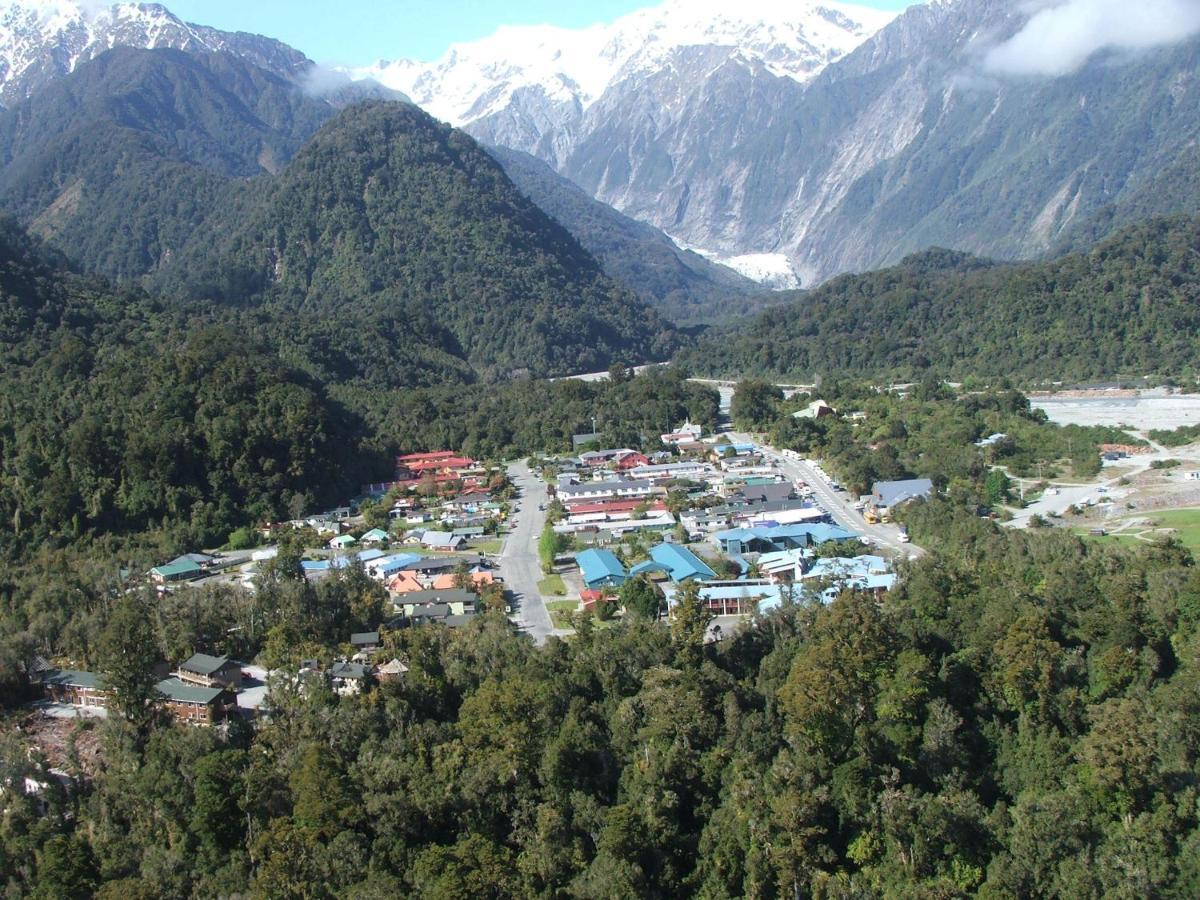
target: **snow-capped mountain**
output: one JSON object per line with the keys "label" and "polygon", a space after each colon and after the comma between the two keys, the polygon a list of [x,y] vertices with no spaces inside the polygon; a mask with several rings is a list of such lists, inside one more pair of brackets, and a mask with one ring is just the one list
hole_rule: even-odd
{"label": "snow-capped mountain", "polygon": [[145,49],[171,48],[191,52],[227,51],[273,73],[293,80],[303,75],[313,65],[304,55],[280,42],[255,35],[223,32],[212,28],[185,23],[159,4],[119,3],[108,7],[89,0],[18,0],[0,3],[0,105],[9,106],[26,98],[53,79],[74,70],[77,65],[117,46]]}
{"label": "snow-capped mountain", "polygon": [[[798,89],[876,34],[896,17],[894,13],[825,0],[669,0],[660,5],[634,12],[613,22],[576,30],[545,26],[507,27],[480,41],[454,45],[441,60],[428,64],[409,60],[384,62],[352,72],[405,93],[433,115],[463,128],[487,143],[519,150],[542,158],[608,204],[675,234],[711,250],[715,256],[736,258],[747,272],[760,273],[765,283],[790,285],[793,279],[779,256],[764,264],[766,247],[745,247],[755,255],[740,261],[742,247],[690,228],[682,215],[690,201],[675,194],[666,181],[679,156],[706,155],[701,147],[663,147],[659,137],[695,118],[734,113],[747,97],[726,96],[716,87],[736,72]],[[642,179],[660,179],[665,189],[648,193],[633,186]],[[717,90],[720,109],[701,109],[705,90]],[[704,206],[705,185],[697,185],[696,210]],[[742,187],[711,182],[714,190],[738,192]]]}
{"label": "snow-capped mountain", "polygon": [[440,119],[462,126],[505,111],[524,94],[539,92],[548,102],[575,104],[586,110],[618,81],[667,68],[682,48],[724,48],[724,57],[738,55],[758,61],[774,74],[803,82],[866,40],[894,17],[893,13],[821,0],[755,0],[671,0],[659,6],[637,11],[610,23],[577,30],[546,26],[505,27],[481,41],[454,45],[441,60],[427,64],[408,60],[381,62],[357,72],[403,92]]}

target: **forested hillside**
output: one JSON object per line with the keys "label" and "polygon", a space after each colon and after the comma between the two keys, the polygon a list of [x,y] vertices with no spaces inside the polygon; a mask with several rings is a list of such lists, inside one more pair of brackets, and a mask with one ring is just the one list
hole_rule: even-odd
{"label": "forested hillside", "polygon": [[[1190,558],[1176,546],[1129,549],[1086,543],[1070,535],[1006,533],[972,515],[935,504],[909,520],[915,536],[935,552],[909,569],[903,587],[883,600],[848,593],[829,606],[788,606],[721,644],[703,646],[704,613],[686,605],[672,628],[634,621],[536,649],[493,613],[459,632],[433,627],[396,632],[388,648],[410,666],[404,680],[344,699],[314,684],[301,692],[286,678],[272,690],[273,715],[253,732],[125,725],[115,717],[92,733],[106,760],[84,792],[47,791],[44,816],[23,795],[9,800],[0,828],[0,873],[15,895],[185,898],[194,896],[495,898],[854,897],[1194,897],[1200,890],[1200,837],[1196,816],[1200,706],[1200,584]],[[309,648],[311,616],[349,617],[369,581],[346,574],[316,589],[277,570],[252,598],[210,591],[196,607],[123,598],[91,653],[152,658],[181,639],[215,651],[241,638],[209,624],[286,615],[288,666]],[[0,748],[0,776],[51,779],[12,736]]]}
{"label": "forested hillside", "polygon": [[270,309],[303,310],[353,322],[366,329],[407,318],[428,318],[453,338],[452,352],[490,378],[519,374],[551,375],[602,369],[615,360],[633,363],[661,357],[673,346],[669,327],[627,290],[607,278],[578,242],[517,191],[497,164],[473,140],[406,104],[372,103],[349,108],[324,127],[278,178],[252,183],[256,198],[232,215],[214,212],[156,280],[169,293],[216,299],[231,305],[264,304]]}
{"label": "forested hillside", "polygon": [[360,429],[311,377],[283,363],[273,350],[230,322],[173,309],[145,295],[66,274],[9,223],[0,232],[0,519],[5,523],[0,553],[66,544],[103,534],[140,531],[161,523],[195,539],[247,519],[279,517],[291,508],[338,496],[357,482],[355,446]]}
{"label": "forested hillside", "polygon": [[911,378],[931,374],[959,381],[970,375],[1053,381],[1152,373],[1178,375],[1193,372],[1200,347],[1200,220],[1192,218],[1156,219],[1128,229],[1087,252],[1040,264],[997,265],[958,253],[935,250],[913,256],[895,268],[843,277],[751,321],[711,335],[679,358],[690,371],[712,375],[767,375],[805,380],[832,374]]}

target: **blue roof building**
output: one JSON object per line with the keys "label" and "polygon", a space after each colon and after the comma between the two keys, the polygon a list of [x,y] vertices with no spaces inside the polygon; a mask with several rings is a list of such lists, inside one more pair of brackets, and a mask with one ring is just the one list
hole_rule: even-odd
{"label": "blue roof building", "polygon": [[585,586],[591,590],[605,587],[621,587],[629,577],[624,567],[614,554],[605,549],[588,549],[578,554],[576,561],[579,566]]}
{"label": "blue roof building", "polygon": [[674,583],[678,584],[693,579],[706,581],[716,578],[716,573],[689,549],[674,544],[662,543],[650,549],[651,559],[639,564],[631,569],[629,574],[633,576],[655,571],[666,573]]}
{"label": "blue roof building", "polygon": [[858,534],[833,525],[818,523],[764,527],[740,528],[719,532],[714,536],[724,553],[738,556],[744,552],[763,552],[767,553],[811,547],[831,541],[856,539]]}

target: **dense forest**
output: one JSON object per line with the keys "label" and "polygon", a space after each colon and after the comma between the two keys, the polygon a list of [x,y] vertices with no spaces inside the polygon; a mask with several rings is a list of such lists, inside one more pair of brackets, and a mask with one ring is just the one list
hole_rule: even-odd
{"label": "dense forest", "polygon": [[[390,649],[410,666],[406,679],[342,700],[314,685],[302,693],[284,676],[271,689],[272,716],[253,732],[179,728],[117,717],[91,727],[102,768],[75,750],[57,764],[89,777],[70,792],[48,787],[44,815],[33,798],[7,794],[0,829],[0,869],[10,896],[105,897],[574,897],[1194,897],[1200,889],[1197,789],[1200,707],[1200,584],[1191,558],[1176,546],[1123,549],[1086,543],[1069,535],[1008,533],[942,503],[909,518],[914,535],[934,552],[907,570],[903,586],[883,600],[848,593],[829,606],[789,606],[717,645],[701,644],[705,614],[689,599],[672,629],[636,621],[536,648],[491,614],[459,633],[437,628],[397,632]],[[128,596],[98,638],[96,654],[156,655],[167,638]],[[29,777],[57,784],[10,732],[0,753],[0,782]],[[344,587],[334,610],[354,600]]]}
{"label": "dense forest", "polygon": [[170,302],[68,272],[65,264],[9,222],[0,229],[0,516],[0,552],[25,556],[46,543],[61,546],[103,535],[163,531],[182,549],[218,541],[241,524],[286,517],[356,495],[360,484],[387,479],[396,451],[457,447],[487,459],[570,447],[570,439],[597,418],[614,440],[648,447],[668,425],[687,418],[712,423],[717,417],[717,395],[671,371],[602,383],[521,381],[484,387],[463,361],[420,341],[421,321],[396,322],[372,344],[343,321],[327,319],[318,312],[245,310]]}
{"label": "dense forest", "polygon": [[732,375],[781,377],[809,382],[820,375],[861,375],[915,379],[930,374],[956,381],[975,376],[1042,382],[1148,374],[1185,376],[1195,372],[1200,312],[1195,300],[1200,287],[1200,219],[1157,219],[1123,231],[1088,252],[1044,263],[997,266],[963,254],[934,250],[908,258],[897,267],[860,275],[844,276],[748,322],[712,334],[680,355],[680,362],[694,372],[723,377]]}

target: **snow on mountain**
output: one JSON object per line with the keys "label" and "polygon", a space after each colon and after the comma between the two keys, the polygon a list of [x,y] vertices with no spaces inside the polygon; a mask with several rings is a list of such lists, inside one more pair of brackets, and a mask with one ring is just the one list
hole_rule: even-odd
{"label": "snow on mountain", "polygon": [[771,73],[803,82],[860,45],[894,18],[894,13],[823,0],[668,0],[662,5],[634,12],[614,22],[577,30],[548,26],[509,26],[480,41],[453,45],[443,58],[431,64],[405,60],[380,63],[353,71],[357,77],[369,77],[402,92],[437,117],[459,126],[505,111],[523,92],[538,91],[550,102],[572,104],[585,111],[617,82],[669,66],[676,51],[690,47],[725,47],[764,65]]}
{"label": "snow on mountain", "polygon": [[191,52],[228,51],[285,78],[299,78],[313,66],[304,55],[277,41],[253,35],[229,33],[183,22],[158,3],[119,3],[109,6],[90,0],[14,0],[0,3],[0,103],[8,107],[32,94],[52,79],[71,72],[79,64],[117,46],[147,49],[170,48]]}

